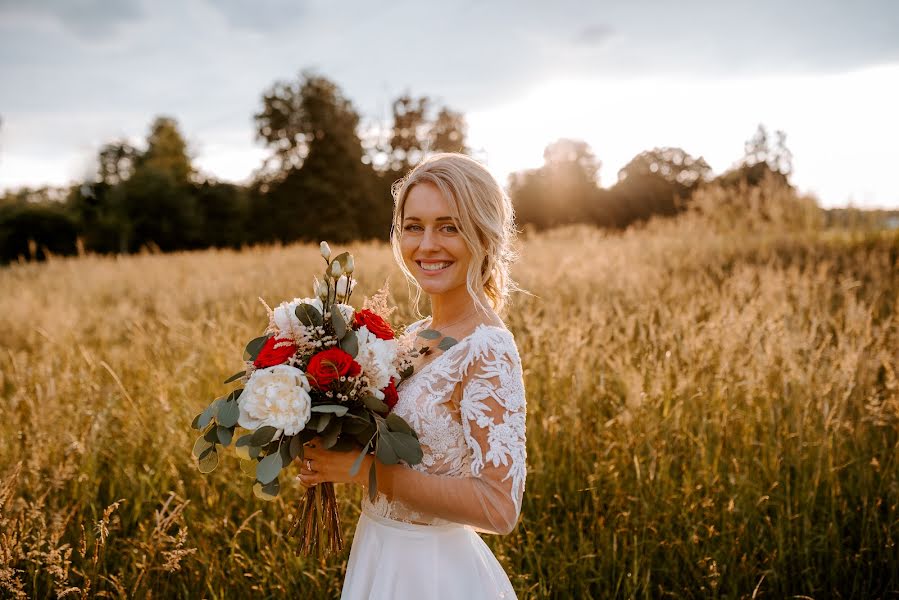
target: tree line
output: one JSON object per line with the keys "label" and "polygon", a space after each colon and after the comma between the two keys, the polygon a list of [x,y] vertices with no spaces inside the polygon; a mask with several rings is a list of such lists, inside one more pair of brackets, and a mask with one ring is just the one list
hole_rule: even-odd
{"label": "tree line", "polygon": [[[113,140],[98,150],[96,175],[67,188],[19,189],[0,196],[0,260],[6,262],[21,257],[40,259],[49,254],[72,254],[76,252],[131,253],[148,246],[167,251],[278,242],[331,240],[340,243],[361,239],[387,239],[392,208],[391,185],[428,154],[445,151],[469,153],[465,116],[424,96],[402,95],[393,101],[389,122],[377,127],[360,128],[360,114],[334,81],[306,70],[293,80],[276,82],[262,94],[260,111],[253,116],[257,138],[270,152],[247,185],[221,182],[196,170],[177,122],[167,115],[155,118],[144,143],[138,147],[125,140]],[[581,140],[561,139],[547,146],[542,167],[511,174],[507,185],[521,225],[541,229],[579,221],[617,230],[656,215],[672,215],[684,209],[693,190],[714,180],[725,185],[752,184],[773,173],[787,185],[792,161],[782,131],[772,139],[762,125],[746,145],[744,156],[733,169],[715,178],[703,157],[694,157],[679,148],[656,148],[639,154],[618,172],[618,182],[608,188],[600,187],[600,163],[589,146]]]}

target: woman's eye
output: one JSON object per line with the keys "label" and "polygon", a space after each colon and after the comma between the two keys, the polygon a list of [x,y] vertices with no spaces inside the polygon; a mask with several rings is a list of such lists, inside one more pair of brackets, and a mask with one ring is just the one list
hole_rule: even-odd
{"label": "woman's eye", "polygon": [[420,227],[417,225],[408,225],[404,227],[405,232],[406,231],[410,231],[414,229]]}
{"label": "woman's eye", "polygon": [[455,226],[451,225],[447,225],[443,228],[447,231],[451,233],[456,233],[459,231],[458,230]]}

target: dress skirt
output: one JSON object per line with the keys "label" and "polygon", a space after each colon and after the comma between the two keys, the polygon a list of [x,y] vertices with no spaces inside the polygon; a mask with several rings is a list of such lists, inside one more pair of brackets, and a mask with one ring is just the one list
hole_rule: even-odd
{"label": "dress skirt", "polygon": [[515,593],[506,574],[488,547],[471,527],[455,524],[431,526],[405,523],[363,511],[356,527],[341,596],[341,600],[451,600],[514,599]]}

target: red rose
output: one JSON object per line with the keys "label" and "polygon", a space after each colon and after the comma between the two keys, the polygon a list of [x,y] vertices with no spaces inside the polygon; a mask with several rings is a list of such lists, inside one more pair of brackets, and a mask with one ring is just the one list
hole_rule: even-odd
{"label": "red rose", "polygon": [[306,374],[310,384],[319,389],[325,389],[341,376],[352,377],[361,374],[361,366],[353,360],[351,355],[339,348],[331,348],[313,355],[306,368]]}
{"label": "red rose", "polygon": [[[295,345],[286,338],[278,338],[270,337],[266,341],[253,363],[256,368],[263,368],[278,365],[285,363],[290,357],[294,355],[297,349]],[[277,348],[274,347],[278,344]]]}
{"label": "red rose", "polygon": [[389,323],[375,313],[368,309],[362,309],[354,314],[353,328],[358,329],[365,325],[377,338],[386,340],[394,339],[395,335]]}
{"label": "red rose", "polygon": [[391,378],[388,386],[381,391],[384,393],[384,401],[387,405],[390,410],[392,410],[398,401],[398,392],[396,388],[394,378]]}

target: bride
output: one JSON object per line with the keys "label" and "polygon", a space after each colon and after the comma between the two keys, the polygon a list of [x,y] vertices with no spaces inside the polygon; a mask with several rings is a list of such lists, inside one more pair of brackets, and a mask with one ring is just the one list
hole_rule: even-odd
{"label": "bride", "polygon": [[[412,376],[400,385],[395,409],[418,433],[425,458],[418,464],[377,465],[378,496],[373,504],[364,493],[361,515],[355,532],[341,598],[346,599],[448,599],[515,598],[509,578],[476,531],[508,535],[515,527],[520,513],[526,473],[525,426],[525,399],[520,358],[513,337],[500,318],[507,294],[515,286],[509,276],[514,230],[512,205],[495,179],[477,161],[460,154],[438,154],[423,162],[394,186],[393,251],[402,271],[417,284],[416,307],[422,290],[429,295],[433,315],[410,325],[413,330],[438,330],[436,339],[417,338],[428,346]],[[310,441],[299,478],[307,486],[329,481],[367,485],[368,462],[352,478],[348,475],[357,453],[324,450]]]}

